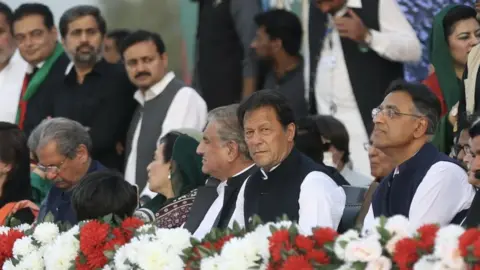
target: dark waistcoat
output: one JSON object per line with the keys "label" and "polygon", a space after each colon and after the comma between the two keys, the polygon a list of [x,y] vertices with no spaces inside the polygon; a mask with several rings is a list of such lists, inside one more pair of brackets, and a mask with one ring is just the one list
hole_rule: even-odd
{"label": "dark waistcoat", "polygon": [[[416,155],[403,163],[398,168],[398,174],[392,173],[383,179],[373,195],[372,206],[375,217],[383,216],[388,217],[396,215],[401,215],[409,217],[411,203],[418,187],[420,185],[431,166],[438,162],[442,161],[451,162],[457,164],[457,161],[440,152],[431,144],[427,143],[420,149]],[[466,214],[467,209],[457,214],[451,222],[458,224],[462,221]]]}
{"label": "dark waistcoat", "polygon": [[245,223],[246,225],[252,216],[257,215],[265,222],[275,221],[286,214],[291,221],[298,221],[299,217],[299,199],[301,186],[306,176],[313,171],[319,171],[324,173],[331,177],[339,186],[343,183],[332,174],[330,170],[325,166],[316,163],[298,150],[294,148],[285,160],[276,168],[272,171],[265,174],[269,177],[266,180],[262,171],[258,170],[249,178],[245,188],[244,199],[244,211]]}
{"label": "dark waistcoat", "polygon": [[[403,65],[398,62],[393,62],[384,58],[377,54],[374,50],[370,49],[365,53],[360,50],[359,44],[347,38],[341,38],[342,47],[346,64],[356,101],[366,129],[369,134],[372,130],[371,110],[381,104],[385,92],[391,81],[403,77]],[[315,90],[316,72],[318,62],[321,56],[321,52],[327,27],[327,15],[321,12],[315,5],[315,1],[310,1],[309,18],[309,48],[310,56],[309,97],[311,113],[316,114]],[[351,8],[360,17],[367,28],[375,30],[379,30],[379,0],[362,0],[362,9]]]}
{"label": "dark waistcoat", "polygon": [[137,127],[138,122],[142,119],[139,138],[137,144],[136,174],[135,179],[141,193],[148,179],[148,174],[146,169],[148,165],[152,160],[155,152],[158,139],[162,132],[162,126],[171,103],[179,90],[186,85],[175,77],[157,97],[144,103],[144,106],[139,105],[136,110],[132,119],[129,130],[127,134],[126,153],[125,157],[126,157],[128,163],[128,157],[131,152],[134,134]]}
{"label": "dark waistcoat", "polygon": [[231,13],[230,4],[230,0],[222,0],[218,5],[216,0],[203,0],[199,2],[199,13],[197,31],[197,44],[198,48],[197,55],[198,60],[196,68],[201,91],[206,102],[209,110],[213,109],[217,107],[231,104],[239,101],[242,89],[242,61],[244,56],[242,43],[237,33]]}

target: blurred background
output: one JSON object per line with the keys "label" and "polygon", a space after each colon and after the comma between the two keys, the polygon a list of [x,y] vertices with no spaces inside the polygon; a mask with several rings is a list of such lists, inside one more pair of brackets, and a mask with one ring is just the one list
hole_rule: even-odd
{"label": "blurred background", "polygon": [[[197,18],[197,4],[191,0],[68,0],[43,0],[42,2],[50,7],[54,14],[57,24],[60,17],[65,10],[74,5],[85,4],[95,5],[101,8],[107,20],[109,30],[120,28],[137,29],[142,28],[160,33],[166,44],[169,55],[170,68],[179,76],[181,75],[185,82],[190,83],[193,66],[195,37]],[[448,4],[464,4],[473,6],[475,0],[397,0],[416,32],[425,47],[421,63],[406,65],[406,75],[408,80],[422,80],[427,76],[428,58],[426,47],[428,35],[433,16],[440,8]],[[303,1],[307,3],[312,0],[293,0],[292,10],[301,16],[301,6]],[[3,1],[14,9],[21,4],[33,1],[17,0],[7,0]],[[243,0],[247,1],[264,1],[262,0]]]}

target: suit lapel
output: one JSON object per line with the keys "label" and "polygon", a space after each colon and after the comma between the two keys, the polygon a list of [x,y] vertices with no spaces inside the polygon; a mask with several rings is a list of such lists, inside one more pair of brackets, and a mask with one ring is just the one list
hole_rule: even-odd
{"label": "suit lapel", "polygon": [[197,188],[197,194],[184,227],[186,229],[192,233],[194,233],[202,221],[206,214],[218,195],[216,188],[216,186],[205,186]]}

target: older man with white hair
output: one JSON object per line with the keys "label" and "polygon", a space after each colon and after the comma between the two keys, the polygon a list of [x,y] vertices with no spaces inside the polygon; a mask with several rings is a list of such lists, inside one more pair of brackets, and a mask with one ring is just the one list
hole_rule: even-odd
{"label": "older man with white hair", "polygon": [[106,169],[103,165],[92,159],[90,154],[92,146],[92,142],[87,130],[82,125],[75,121],[64,118],[52,118],[44,121],[34,129],[29,139],[29,146],[35,153],[38,158],[38,164],[37,168],[44,172],[47,179],[53,181],[54,185],[51,189],[41,206],[37,222],[43,221],[47,214],[52,214],[55,222],[66,222],[72,225],[77,223],[76,216],[71,205],[71,197],[73,190],[82,178],[89,173]]}

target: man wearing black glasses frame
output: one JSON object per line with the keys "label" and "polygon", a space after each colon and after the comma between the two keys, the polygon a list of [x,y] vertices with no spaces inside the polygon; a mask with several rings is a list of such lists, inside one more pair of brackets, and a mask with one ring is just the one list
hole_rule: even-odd
{"label": "man wearing black glasses frame", "polygon": [[430,142],[438,124],[441,110],[440,103],[434,94],[425,85],[395,80],[390,86],[382,103],[378,108],[373,109],[372,114],[374,127],[371,139],[374,146],[382,151],[391,158],[395,168],[391,173],[382,180],[373,197],[372,203],[364,223],[366,229],[372,228],[374,217],[401,215],[408,217],[413,226],[420,226],[427,223],[436,223],[442,225],[453,223],[458,224],[464,218],[473,198],[474,194],[465,171],[457,161],[440,152]]}

